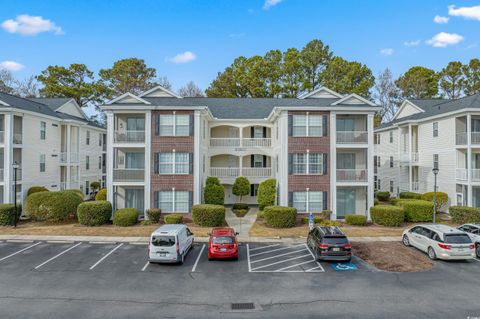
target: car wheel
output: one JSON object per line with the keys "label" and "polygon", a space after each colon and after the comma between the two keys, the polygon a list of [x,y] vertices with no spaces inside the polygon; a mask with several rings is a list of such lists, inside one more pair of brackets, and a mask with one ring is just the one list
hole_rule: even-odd
{"label": "car wheel", "polygon": [[410,244],[408,236],[405,234],[403,237],[402,241],[405,246],[410,246]]}
{"label": "car wheel", "polygon": [[478,242],[476,245],[476,254],[477,258],[480,258],[480,245]]}
{"label": "car wheel", "polygon": [[435,252],[433,248],[431,247],[429,247],[428,250],[428,255],[431,260],[433,260],[437,259],[437,257]]}

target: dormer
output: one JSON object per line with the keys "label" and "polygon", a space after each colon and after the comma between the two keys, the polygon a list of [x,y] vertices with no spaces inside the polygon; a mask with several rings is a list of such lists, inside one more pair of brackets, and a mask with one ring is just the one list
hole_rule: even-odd
{"label": "dormer", "polygon": [[310,92],[302,94],[298,97],[299,99],[316,98],[342,98],[342,95],[326,87],[321,87],[311,92]]}
{"label": "dormer", "polygon": [[394,116],[393,119],[394,120],[406,117],[415,114],[424,112],[424,110],[408,100],[405,100],[401,105]]}

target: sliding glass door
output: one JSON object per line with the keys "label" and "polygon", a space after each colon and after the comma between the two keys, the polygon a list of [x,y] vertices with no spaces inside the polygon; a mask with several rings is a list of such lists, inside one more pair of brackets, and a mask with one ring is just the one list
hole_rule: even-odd
{"label": "sliding glass door", "polygon": [[337,219],[344,219],[347,214],[355,214],[356,210],[356,190],[353,188],[337,188]]}

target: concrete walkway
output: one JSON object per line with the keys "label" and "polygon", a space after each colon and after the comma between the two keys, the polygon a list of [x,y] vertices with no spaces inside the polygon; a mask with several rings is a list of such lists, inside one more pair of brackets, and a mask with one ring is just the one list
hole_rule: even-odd
{"label": "concrete walkway", "polygon": [[241,241],[250,241],[250,237],[249,232],[256,220],[256,215],[259,208],[252,207],[247,214],[243,217],[238,217],[232,212],[231,208],[226,208],[226,220],[229,226],[235,229],[235,231],[239,233],[238,239]]}

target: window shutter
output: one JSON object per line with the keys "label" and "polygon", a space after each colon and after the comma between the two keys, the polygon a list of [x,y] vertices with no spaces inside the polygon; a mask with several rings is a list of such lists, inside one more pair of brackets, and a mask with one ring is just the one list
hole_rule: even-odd
{"label": "window shutter", "polygon": [[158,136],[160,135],[160,116],[159,114],[155,114],[155,135]]}
{"label": "window shutter", "polygon": [[189,125],[190,130],[189,134],[190,136],[194,136],[194,114],[190,114],[189,118],[189,122],[190,126]]}
{"label": "window shutter", "polygon": [[293,117],[292,115],[288,115],[288,136],[293,136]]}
{"label": "window shutter", "polygon": [[254,133],[254,127],[252,127],[254,126],[250,127],[250,138],[254,138],[255,134]]}
{"label": "window shutter", "polygon": [[154,153],[154,172],[155,174],[159,174],[159,153]]}
{"label": "window shutter", "polygon": [[294,154],[290,153],[288,155],[288,173],[290,176],[293,172],[293,155]]}
{"label": "window shutter", "polygon": [[154,193],[154,208],[159,208],[159,193],[160,192],[156,191]]}
{"label": "window shutter", "polygon": [[263,155],[263,167],[266,168],[267,166],[266,167],[267,163],[267,156]]}
{"label": "window shutter", "polygon": [[193,174],[193,153],[189,153],[189,174]]}
{"label": "window shutter", "polygon": [[267,136],[267,128],[265,127],[263,127],[263,138],[266,138]]}
{"label": "window shutter", "polygon": [[327,125],[328,127],[327,120],[327,115],[323,115],[322,118],[322,127],[323,133],[322,131],[322,136],[328,136],[328,129]]}
{"label": "window shutter", "polygon": [[251,168],[255,167],[254,164],[254,155],[253,154],[249,157],[251,157],[251,167],[250,165]]}
{"label": "window shutter", "polygon": [[288,192],[288,205],[289,207],[293,207],[293,192]]}
{"label": "window shutter", "polygon": [[328,194],[325,190],[323,193],[322,199],[323,205],[323,210],[327,210],[328,208]]}
{"label": "window shutter", "polygon": [[252,196],[253,198],[254,194],[254,184],[251,184],[250,187],[250,196]]}
{"label": "window shutter", "polygon": [[323,156],[323,175],[329,174],[328,173],[328,154],[324,153],[322,154]]}
{"label": "window shutter", "polygon": [[191,190],[189,193],[189,210],[190,212],[193,205],[193,193]]}

